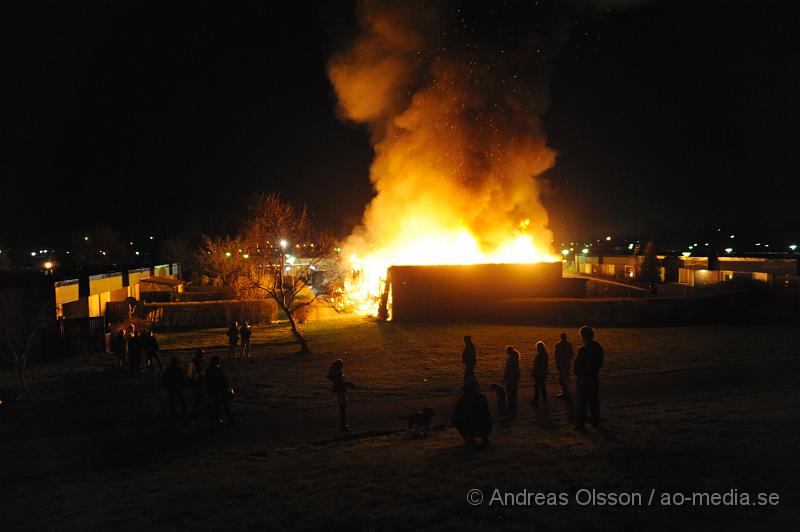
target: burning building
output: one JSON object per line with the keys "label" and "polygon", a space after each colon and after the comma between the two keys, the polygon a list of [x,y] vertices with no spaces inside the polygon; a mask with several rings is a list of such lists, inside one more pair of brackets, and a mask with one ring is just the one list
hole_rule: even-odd
{"label": "burning building", "polygon": [[493,319],[508,314],[509,310],[504,305],[535,299],[554,298],[583,298],[586,291],[586,279],[562,278],[562,264],[542,262],[530,264],[493,264],[430,266],[394,266],[389,269],[385,302],[391,305],[391,316],[394,321],[434,321],[455,319],[464,320],[487,318]]}
{"label": "burning building", "polygon": [[[488,3],[452,4],[443,2],[367,1],[359,3],[360,32],[349,46],[331,58],[327,69],[344,119],[369,125],[375,157],[369,173],[377,194],[367,207],[361,224],[341,245],[357,275],[348,287],[348,294],[364,312],[377,313],[390,266],[398,301],[406,301],[406,293],[425,293],[426,277],[441,279],[445,286],[466,286],[456,279],[486,271],[493,278],[526,274],[537,293],[549,293],[538,279],[540,274],[562,287],[560,258],[552,254],[548,215],[541,202],[538,176],[554,164],[556,154],[547,144],[540,118],[546,107],[549,72],[552,60],[564,39],[561,8],[543,5],[538,16],[518,17],[513,8],[495,9]],[[552,263],[534,268],[522,268],[519,264]],[[399,265],[436,266],[428,270]],[[490,287],[491,283],[476,281],[476,286]],[[457,269],[457,265],[484,265]]]}

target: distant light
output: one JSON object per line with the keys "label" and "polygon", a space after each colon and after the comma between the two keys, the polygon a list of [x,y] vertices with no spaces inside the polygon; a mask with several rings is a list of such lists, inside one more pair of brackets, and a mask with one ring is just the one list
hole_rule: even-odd
{"label": "distant light", "polygon": [[791,244],[793,245],[789,245],[789,249],[792,249],[790,250],[795,251],[797,247],[797,245],[795,244]]}
{"label": "distant light", "polygon": [[765,244],[764,247],[769,247],[769,244]]}
{"label": "distant light", "polygon": [[589,249],[587,248],[583,248],[582,251],[583,254],[585,255],[589,253]]}
{"label": "distant light", "polygon": [[709,244],[707,241],[705,244],[704,242],[704,246],[709,246]]}
{"label": "distant light", "polygon": [[149,239],[152,240],[156,237],[153,236],[149,236]]}
{"label": "distant light", "polygon": [[87,241],[89,240],[89,237],[88,236],[84,236],[84,240]]}
{"label": "distant light", "polygon": [[287,247],[288,243],[287,241],[282,239],[281,241],[280,239],[280,246],[285,249]]}
{"label": "distant light", "polygon": [[243,254],[243,258],[246,259],[250,258],[249,257],[249,254]]}
{"label": "distant light", "polygon": [[43,264],[44,268],[49,270],[49,269],[53,268],[53,263],[50,261],[48,261]]}
{"label": "distant light", "polygon": [[35,257],[36,256],[36,252],[34,251],[32,251],[31,254],[32,257]]}
{"label": "distant light", "polygon": [[628,249],[631,250],[633,250],[634,246],[634,244],[632,243],[628,245]]}
{"label": "distant light", "polygon": [[682,252],[682,256],[687,257],[689,257],[691,254],[691,252],[687,251],[686,252]]}
{"label": "distant light", "polygon": [[606,236],[605,240],[608,241],[612,240],[612,238],[609,234],[609,236]]}
{"label": "distant light", "polygon": [[132,240],[130,243],[129,241],[129,245],[133,245],[133,244]]}
{"label": "distant light", "polygon": [[48,251],[49,250],[45,249],[44,248],[43,253],[48,253]]}
{"label": "distant light", "polygon": [[733,248],[728,247],[727,249],[726,247],[724,251],[727,253],[731,253],[733,250]]}
{"label": "distant light", "polygon": [[735,235],[731,234],[730,237],[732,239],[736,238],[735,237]]}
{"label": "distant light", "polygon": [[231,255],[231,252],[225,252],[225,256],[228,257],[232,256]]}
{"label": "distant light", "polygon": [[691,249],[689,250],[693,249],[693,247],[691,244],[689,247],[688,245],[688,249]]}
{"label": "distant light", "polygon": [[140,252],[139,251],[135,251],[135,255],[138,255],[136,256],[140,255]]}
{"label": "distant light", "polygon": [[563,254],[561,255],[567,256],[569,254],[569,250],[567,249],[563,249],[561,253]]}
{"label": "distant light", "polygon": [[756,245],[754,246],[759,246],[762,244],[759,242],[754,244]]}

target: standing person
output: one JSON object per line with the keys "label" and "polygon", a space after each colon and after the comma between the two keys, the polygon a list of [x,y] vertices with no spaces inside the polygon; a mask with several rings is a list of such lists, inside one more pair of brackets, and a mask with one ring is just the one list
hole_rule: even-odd
{"label": "standing person", "polygon": [[171,420],[174,424],[176,420],[176,410],[180,406],[180,419],[182,423],[186,420],[186,407],[184,394],[185,382],[184,372],[180,366],[177,357],[173,357],[170,362],[170,365],[164,373],[163,378],[164,385],[167,390]]}
{"label": "standing person", "polygon": [[125,370],[126,346],[125,332],[124,329],[120,329],[112,335],[110,345],[112,352],[117,358],[117,364],[120,370]]}
{"label": "standing person", "polygon": [[327,376],[327,378],[333,382],[332,391],[337,395],[337,403],[339,411],[339,416],[340,432],[351,432],[351,428],[346,421],[346,414],[348,399],[347,388],[355,388],[354,384],[346,380],[343,373],[343,363],[342,359],[338,359],[331,364]]}
{"label": "standing person", "polygon": [[481,393],[476,382],[466,382],[463,387],[463,393],[456,405],[452,419],[452,423],[458,430],[466,445],[474,445],[476,438],[481,438],[484,445],[488,445],[488,439],[492,429],[492,418],[490,413],[486,396]]}
{"label": "standing person", "polygon": [[230,423],[237,423],[230,411],[229,405],[230,395],[230,388],[227,377],[221,366],[221,362],[219,357],[215,355],[211,360],[205,374],[206,386],[211,397],[213,405],[213,418],[216,423],[222,423],[225,419]]}
{"label": "standing person", "polygon": [[561,389],[557,396],[568,400],[570,398],[569,385],[569,374],[572,363],[572,359],[574,354],[572,344],[568,342],[566,333],[562,332],[560,335],[560,342],[555,347],[555,357],[559,378],[559,382]]}
{"label": "standing person", "polygon": [[547,404],[546,381],[548,370],[548,354],[546,350],[545,345],[541,340],[536,345],[536,353],[533,364],[532,375],[534,383],[534,397],[533,401],[534,405],[538,405],[540,396],[545,407]]}
{"label": "standing person", "polygon": [[240,329],[241,345],[242,348],[240,358],[250,358],[250,349],[251,327],[248,322],[249,321],[244,321]]}
{"label": "standing person", "polygon": [[516,415],[517,403],[517,396],[518,384],[520,377],[519,354],[510,344],[506,349],[507,357],[504,369],[504,380],[507,397],[507,412],[509,417],[513,417]]}
{"label": "standing person", "polygon": [[145,356],[145,365],[150,368],[150,372],[154,372],[154,362],[158,364],[159,371],[163,371],[163,367],[160,360],[159,347],[156,337],[149,328],[144,334],[142,341],[142,345]]}
{"label": "standing person", "polygon": [[141,338],[138,331],[134,330],[132,334],[128,339],[127,350],[130,371],[135,374],[139,374],[141,371],[142,349]]}
{"label": "standing person", "polygon": [[236,349],[238,338],[238,322],[234,321],[229,328],[227,334],[229,345],[229,359],[232,360],[235,358],[236,353]]}
{"label": "standing person", "polygon": [[599,428],[600,418],[599,389],[599,371],[604,362],[604,352],[600,344],[594,340],[594,330],[588,326],[583,326],[579,331],[583,344],[578,350],[574,364],[574,371],[576,378],[577,400],[576,429],[581,430],[585,428],[587,406],[590,411],[591,425],[595,428]]}
{"label": "standing person", "polygon": [[464,365],[464,383],[471,382],[475,382],[477,385],[477,380],[474,374],[475,367],[477,362],[476,350],[471,338],[471,336],[464,336],[464,342],[465,346],[462,355],[462,361]]}
{"label": "standing person", "polygon": [[192,389],[193,399],[193,416],[203,419],[205,388],[205,372],[204,349],[197,348],[192,360],[187,367],[187,378]]}

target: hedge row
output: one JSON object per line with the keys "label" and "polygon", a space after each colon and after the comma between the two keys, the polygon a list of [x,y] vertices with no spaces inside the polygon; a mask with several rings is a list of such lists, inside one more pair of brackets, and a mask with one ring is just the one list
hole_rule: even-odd
{"label": "hedge row", "polygon": [[144,304],[144,318],[158,328],[191,328],[222,327],[228,325],[234,321],[242,322],[247,321],[252,324],[273,322],[277,320],[279,313],[277,304],[274,300],[261,299],[257,300],[231,300],[200,302],[155,303]]}

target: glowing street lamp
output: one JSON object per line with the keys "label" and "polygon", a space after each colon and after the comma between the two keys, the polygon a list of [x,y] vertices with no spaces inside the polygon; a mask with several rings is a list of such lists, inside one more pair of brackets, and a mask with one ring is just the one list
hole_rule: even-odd
{"label": "glowing street lamp", "polygon": [[288,243],[287,241],[282,239],[281,241],[280,239],[280,244],[281,248],[285,249],[287,247]]}
{"label": "glowing street lamp", "polygon": [[563,249],[561,253],[562,253],[563,256],[567,256],[569,254],[569,250],[567,249]]}
{"label": "glowing street lamp", "polygon": [[52,269],[54,265],[53,262],[49,261],[46,261],[43,265],[46,270],[50,270]]}
{"label": "glowing street lamp", "polygon": [[589,253],[589,249],[587,248],[583,248],[582,251],[583,254],[586,255]]}
{"label": "glowing street lamp", "polygon": [[728,247],[727,249],[726,247],[724,251],[729,254],[733,251],[733,248]]}
{"label": "glowing street lamp", "polygon": [[791,244],[793,245],[789,245],[789,249],[794,252],[796,250],[797,246],[796,244]]}

